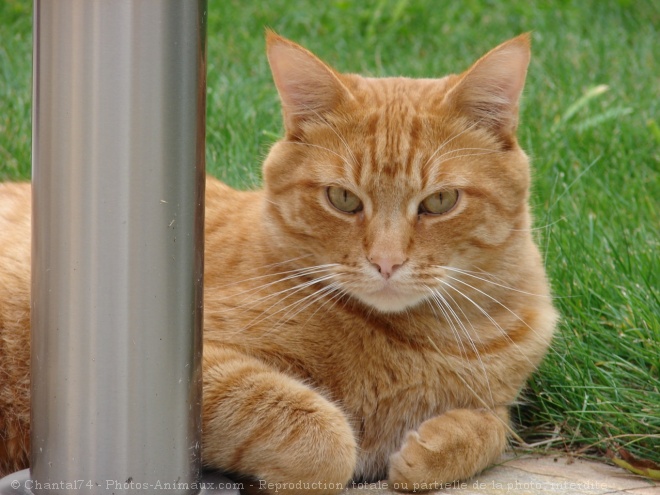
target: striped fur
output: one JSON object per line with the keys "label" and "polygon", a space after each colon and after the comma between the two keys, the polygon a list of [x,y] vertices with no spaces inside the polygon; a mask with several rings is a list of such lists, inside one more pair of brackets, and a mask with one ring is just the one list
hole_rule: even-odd
{"label": "striped fur", "polygon": [[[211,178],[207,179],[203,439],[205,465],[273,484],[270,491],[297,493],[335,493],[350,480],[388,479],[402,490],[468,478],[497,460],[507,445],[508,409],[548,349],[556,319],[541,258],[532,238],[528,204],[530,176],[528,159],[516,142],[518,103],[529,59],[529,39],[523,35],[495,48],[464,73],[439,79],[371,78],[341,74],[298,45],[269,32],[267,52],[282,105],[287,136],[273,146],[264,164],[264,189],[240,193]],[[25,221],[4,214],[7,195],[0,194],[0,398],[0,432],[9,448],[0,449],[0,471],[24,465],[27,367],[10,359],[10,346],[28,347],[27,290],[23,281],[15,289],[3,282],[15,271],[5,248],[16,235],[26,260],[29,254]],[[444,214],[434,215],[420,209],[420,203],[439,191],[459,191],[457,204]],[[351,214],[338,210],[328,200],[328,186],[348,191],[360,198],[362,209]]]}

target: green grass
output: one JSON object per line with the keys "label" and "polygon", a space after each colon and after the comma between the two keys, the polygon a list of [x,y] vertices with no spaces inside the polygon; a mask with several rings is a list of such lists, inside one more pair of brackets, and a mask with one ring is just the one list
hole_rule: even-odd
{"label": "green grass", "polygon": [[[209,2],[207,163],[209,171],[235,186],[250,187],[260,183],[260,164],[270,145],[281,134],[280,111],[264,54],[263,30],[267,26],[301,43],[339,69],[371,75],[438,76],[462,70],[491,47],[521,32],[532,31],[534,53],[523,103],[520,142],[533,158],[535,185],[533,200],[539,237],[562,317],[560,332],[547,359],[531,381],[518,414],[529,441],[544,441],[547,448],[563,448],[598,455],[616,442],[640,456],[660,462],[660,41],[660,8],[656,1],[608,0],[515,2],[475,0],[457,2],[417,1],[245,1]],[[0,9],[0,180],[29,177],[30,125],[31,22],[28,2],[3,0]]]}

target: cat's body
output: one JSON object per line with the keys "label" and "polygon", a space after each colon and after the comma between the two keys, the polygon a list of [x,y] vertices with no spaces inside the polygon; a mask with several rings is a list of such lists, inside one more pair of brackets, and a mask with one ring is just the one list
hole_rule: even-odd
{"label": "cat's body", "polygon": [[[306,492],[333,493],[332,483],[388,477],[401,488],[465,479],[495,461],[506,446],[508,408],[547,350],[556,320],[539,252],[532,241],[528,208],[529,169],[527,158],[515,142],[517,107],[529,56],[528,39],[519,37],[495,49],[464,74],[439,80],[371,79],[339,74],[297,45],[270,34],[268,55],[284,108],[287,137],[274,146],[264,166],[264,191],[237,192],[211,178],[207,180],[204,359],[203,458],[207,465],[274,483],[306,483]],[[22,466],[28,437],[29,259],[29,191],[27,185],[0,185],[0,420],[0,472]]]}

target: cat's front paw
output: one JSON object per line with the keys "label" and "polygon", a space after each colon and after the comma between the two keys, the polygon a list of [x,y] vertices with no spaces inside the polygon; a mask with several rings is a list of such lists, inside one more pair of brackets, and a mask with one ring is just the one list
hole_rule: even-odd
{"label": "cat's front paw", "polygon": [[469,478],[497,460],[506,446],[506,426],[502,419],[490,412],[461,409],[456,409],[426,421],[416,430],[408,433],[400,450],[390,457],[389,478],[392,485],[402,491],[419,491],[440,489],[443,485]]}
{"label": "cat's front paw", "polygon": [[214,349],[209,346],[205,351],[205,358],[203,458],[207,467],[233,473],[252,480],[259,493],[330,495],[340,493],[353,474],[357,460],[357,446],[353,431],[346,416],[339,407],[308,386],[252,358],[233,351]]}

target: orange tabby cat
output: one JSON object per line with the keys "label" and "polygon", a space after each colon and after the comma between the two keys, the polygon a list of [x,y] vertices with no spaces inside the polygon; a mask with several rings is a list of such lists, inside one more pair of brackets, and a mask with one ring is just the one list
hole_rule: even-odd
{"label": "orange tabby cat", "polygon": [[[269,32],[268,57],[283,106],[286,136],[274,145],[264,165],[264,190],[240,193],[209,177],[207,184],[203,432],[204,464],[271,483],[270,492],[334,493],[350,480],[374,480],[388,477],[394,487],[405,490],[468,478],[497,460],[507,445],[508,409],[549,346],[556,319],[542,262],[530,232],[528,159],[517,143],[518,104],[530,56],[528,35],[517,37],[492,50],[464,73],[439,79],[369,78],[337,72],[302,47]],[[0,414],[0,473],[25,466],[29,438],[29,190],[27,185],[0,185]]]}

